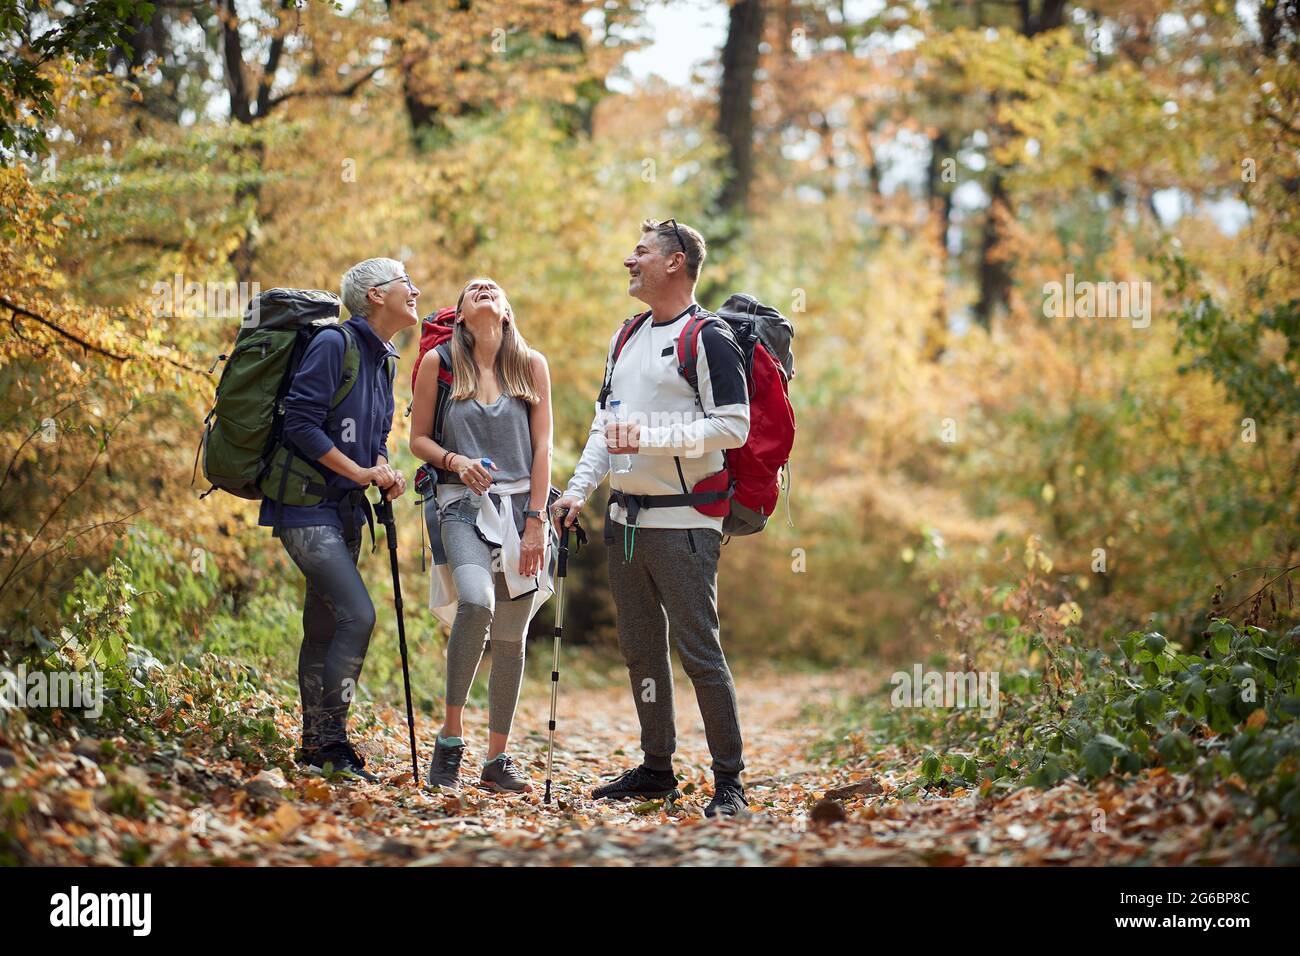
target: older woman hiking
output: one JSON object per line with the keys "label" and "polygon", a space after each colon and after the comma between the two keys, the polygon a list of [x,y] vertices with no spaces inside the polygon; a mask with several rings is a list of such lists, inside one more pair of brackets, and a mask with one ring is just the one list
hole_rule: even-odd
{"label": "older woman hiking", "polygon": [[[454,599],[446,667],[446,716],[430,762],[429,786],[459,790],[464,744],[463,709],[487,641],[491,640],[487,759],[480,777],[481,785],[500,792],[527,792],[530,781],[506,751],[522,678],[527,626],[546,593],[547,512],[552,448],[552,417],[549,372],[544,356],[527,346],[503,289],[490,278],[469,281],[459,296],[450,343],[428,353],[417,374],[411,423],[411,451],[437,470],[436,496],[424,504],[435,551],[435,592],[440,565],[453,593],[431,598],[433,607]],[[449,358],[453,377],[439,442],[434,440],[439,370]]]}
{"label": "older woman hiking", "polygon": [[[284,434],[301,456],[316,465],[333,497],[313,506],[283,505],[278,515],[276,503],[268,498],[262,501],[259,524],[274,527],[278,516],[281,544],[306,578],[299,674],[304,724],[298,762],[376,780],[349,740],[345,723],[375,624],[375,609],[356,565],[365,517],[365,488],[375,483],[389,500],[405,492],[405,479],[389,465],[387,441],[395,407],[388,364],[397,358],[390,340],[397,331],[418,323],[416,303],[420,294],[400,261],[375,257],[352,266],[341,279],[341,298],[351,315],[338,334],[318,334],[312,339],[285,395]],[[355,383],[337,406],[331,409],[331,399],[341,383],[348,340],[355,341],[360,357]]]}

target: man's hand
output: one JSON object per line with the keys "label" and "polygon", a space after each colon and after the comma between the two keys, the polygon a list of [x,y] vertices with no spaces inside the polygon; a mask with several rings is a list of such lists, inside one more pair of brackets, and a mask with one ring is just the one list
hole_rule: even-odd
{"label": "man's hand", "polygon": [[574,495],[565,494],[558,499],[552,507],[552,515],[558,530],[561,524],[568,527],[574,526],[584,506],[584,500]]}
{"label": "man's hand", "polygon": [[612,454],[634,454],[638,452],[639,446],[640,424],[636,422],[611,422],[605,425],[605,435],[608,451]]}

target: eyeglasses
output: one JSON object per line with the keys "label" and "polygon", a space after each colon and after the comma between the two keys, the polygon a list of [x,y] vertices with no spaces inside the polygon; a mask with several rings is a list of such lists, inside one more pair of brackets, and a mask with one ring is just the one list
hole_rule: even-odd
{"label": "eyeglasses", "polygon": [[659,225],[671,224],[675,235],[680,245],[683,252],[687,254],[687,248],[679,230],[677,222],[674,217],[669,219],[665,220]]}
{"label": "eyeglasses", "polygon": [[401,280],[405,282],[408,288],[408,290],[414,292],[415,288],[410,279],[409,276],[404,274],[377,284],[371,288],[377,288],[399,280]]}

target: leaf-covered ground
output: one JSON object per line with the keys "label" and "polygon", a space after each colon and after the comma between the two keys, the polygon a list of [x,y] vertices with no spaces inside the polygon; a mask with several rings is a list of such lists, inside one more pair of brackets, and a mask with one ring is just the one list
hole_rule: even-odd
{"label": "leaf-covered ground", "polygon": [[[555,772],[557,800],[542,804],[547,701],[537,680],[521,702],[513,751],[537,782],[532,794],[504,797],[469,786],[457,797],[412,788],[401,712],[384,710],[360,743],[382,784],[342,782],[284,769],[254,770],[237,760],[216,760],[200,746],[145,752],[121,739],[0,752],[9,850],[21,863],[192,865],[196,864],[623,865],[669,864],[804,865],[1226,864],[1295,862],[1285,844],[1261,838],[1230,789],[1197,792],[1187,778],[1158,770],[1127,781],[1105,781],[1094,789],[1071,783],[1043,792],[1025,789],[998,800],[976,799],[967,791],[898,795],[916,762],[883,740],[866,758],[838,762],[825,745],[829,716],[834,699],[868,684],[865,673],[818,674],[762,672],[738,675],[746,742],[746,780],[752,812],[745,820],[712,821],[701,816],[711,789],[703,732],[689,684],[678,683],[679,762],[686,797],[677,806],[593,803],[586,794],[604,777],[637,763],[635,716],[627,688],[563,689]],[[481,742],[471,738],[464,772],[475,781],[482,757]],[[420,740],[431,743],[435,727],[426,720],[419,725]],[[281,717],[286,735],[294,730],[291,714]],[[482,715],[470,711],[471,726],[482,727]]]}

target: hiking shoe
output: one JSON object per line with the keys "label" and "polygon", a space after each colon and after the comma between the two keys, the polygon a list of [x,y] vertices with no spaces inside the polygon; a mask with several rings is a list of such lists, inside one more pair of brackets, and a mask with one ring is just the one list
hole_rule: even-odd
{"label": "hiking shoe", "polygon": [[358,753],[350,742],[344,741],[325,745],[310,752],[303,752],[307,766],[323,769],[328,765],[335,772],[360,778],[368,782],[378,782],[378,777],[365,769],[365,760]]}
{"label": "hiking shoe", "polygon": [[676,786],[677,777],[670,771],[654,771],[642,765],[624,773],[611,782],[592,791],[592,799],[616,799],[620,800],[638,798],[645,800],[666,798],[674,800],[680,799],[681,795]]}
{"label": "hiking shoe", "polygon": [[711,818],[722,816],[732,817],[746,815],[748,804],[741,786],[737,783],[728,782],[716,785],[714,796],[704,811],[706,817]]}
{"label": "hiking shoe", "polygon": [[530,779],[523,773],[508,754],[502,754],[484,764],[480,784],[496,792],[522,793],[531,791]]}
{"label": "hiking shoe", "polygon": [[440,788],[455,791],[460,790],[460,766],[464,755],[465,747],[463,739],[459,737],[443,738],[439,736],[436,741],[435,747],[431,757],[427,777],[427,786],[434,789]]}

